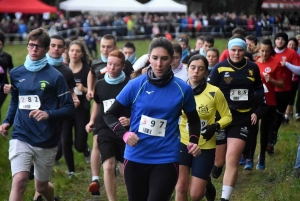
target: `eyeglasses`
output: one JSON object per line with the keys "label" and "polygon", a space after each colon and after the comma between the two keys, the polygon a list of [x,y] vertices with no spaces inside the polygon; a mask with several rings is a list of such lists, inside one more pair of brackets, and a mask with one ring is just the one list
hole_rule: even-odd
{"label": "eyeglasses", "polygon": [[39,49],[46,48],[44,46],[32,43],[29,43],[27,44],[28,48],[33,49],[34,49],[35,46],[38,50]]}

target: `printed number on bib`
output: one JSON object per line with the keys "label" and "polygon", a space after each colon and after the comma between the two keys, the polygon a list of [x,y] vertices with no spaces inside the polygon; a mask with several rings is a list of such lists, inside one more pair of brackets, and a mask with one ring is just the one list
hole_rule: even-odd
{"label": "printed number on bib", "polygon": [[40,96],[34,95],[27,95],[23,96],[19,96],[19,109],[32,110],[39,109],[41,105],[41,103],[39,97]]}
{"label": "printed number on bib", "polygon": [[231,89],[230,92],[230,99],[233,101],[247,101],[248,99],[248,89]]}
{"label": "printed number on bib", "polygon": [[143,115],[142,116],[140,122],[139,130],[138,131],[142,133],[154,136],[163,137],[165,136],[165,132],[167,121],[167,120],[153,118]]}
{"label": "printed number on bib", "polygon": [[79,88],[75,87],[74,89],[74,93],[77,95],[83,95],[83,92],[77,89]]}
{"label": "printed number on bib", "polygon": [[116,99],[111,99],[103,101],[104,111],[104,113],[111,107],[115,100]]}
{"label": "printed number on bib", "polygon": [[[201,125],[200,130],[206,126],[207,126],[207,120],[201,120]],[[189,131],[189,125],[187,122],[186,126],[186,130]]]}

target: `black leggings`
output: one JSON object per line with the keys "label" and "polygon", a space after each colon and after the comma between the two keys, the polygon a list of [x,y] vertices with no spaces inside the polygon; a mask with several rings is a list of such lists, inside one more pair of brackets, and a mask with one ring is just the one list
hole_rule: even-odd
{"label": "black leggings", "polygon": [[244,149],[243,154],[244,158],[249,159],[253,159],[256,147],[257,139],[257,138],[259,127],[258,125],[259,119],[258,119],[256,124],[249,127],[249,134],[247,140],[246,145]]}
{"label": "black leggings", "polygon": [[62,135],[61,139],[63,154],[70,173],[75,171],[74,158],[72,149],[73,141],[73,137],[72,128],[74,127],[75,134],[74,139],[74,145],[75,149],[79,152],[84,152],[87,148],[87,144],[88,134],[85,129],[86,124],[89,122],[90,116],[90,111],[85,109],[77,108],[75,114],[74,118],[67,120],[63,122]]}
{"label": "black leggings", "polygon": [[274,132],[277,133],[283,120],[285,112],[289,102],[290,98],[291,91],[286,91],[284,92],[275,92],[276,97],[277,109],[276,107],[277,111],[276,116],[274,124]]}
{"label": "black leggings", "polygon": [[5,92],[0,91],[0,121],[1,119],[1,108],[7,96],[7,94],[3,93]]}
{"label": "black leggings", "polygon": [[178,170],[179,166],[178,163],[156,164],[143,164],[130,161],[125,159],[124,162],[125,169],[124,170],[124,174],[125,180],[128,196],[128,201],[169,201],[178,179]]}
{"label": "black leggings", "polygon": [[268,108],[261,120],[260,129],[260,143],[261,147],[260,156],[264,157],[268,143],[272,144],[273,143],[274,135],[274,117],[276,114],[276,106],[268,106]]}

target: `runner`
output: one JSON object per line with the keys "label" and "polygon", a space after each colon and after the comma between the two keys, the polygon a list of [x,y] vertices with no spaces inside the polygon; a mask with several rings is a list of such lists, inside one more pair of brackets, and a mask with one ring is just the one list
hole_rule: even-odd
{"label": "runner", "polygon": [[[188,154],[186,147],[189,142],[188,126],[185,114],[181,115],[180,129],[181,137],[181,149],[180,153],[181,155],[179,164],[179,176],[176,188],[176,200],[187,200],[188,198],[187,194],[189,187],[189,176],[191,170],[190,196],[192,200],[200,200],[204,197],[207,184],[210,183],[211,188],[213,188],[213,193],[211,189],[210,190],[206,197],[209,201],[215,200],[216,190],[212,184],[209,176],[213,167],[215,158],[216,139],[215,134],[216,130],[224,128],[231,123],[232,117],[225,98],[222,92],[216,87],[211,85],[206,82],[206,76],[208,72],[208,62],[204,56],[200,55],[196,55],[190,58],[187,69],[189,76],[188,84],[190,84],[193,89],[194,94],[198,110],[197,110],[199,117],[201,120],[201,130],[203,137],[201,136],[198,144],[201,149],[201,155],[195,158]],[[215,122],[216,111],[219,111],[221,117],[219,121]]]}
{"label": "runner", "polygon": [[46,31],[41,28],[37,28],[29,33],[27,46],[28,52],[24,65],[14,69],[11,72],[11,80],[12,86],[10,106],[6,116],[0,128],[2,135],[7,136],[9,128],[14,124],[12,134],[12,140],[10,140],[9,156],[13,178],[12,183],[12,187],[9,200],[22,200],[28,180],[28,174],[33,160],[35,167],[34,174],[36,191],[43,195],[48,200],[54,200],[54,190],[53,186],[49,181],[51,175],[52,165],[54,162],[60,133],[56,130],[57,121],[61,121],[71,117],[74,113],[74,105],[66,82],[61,74],[50,65],[47,62],[46,54],[49,48],[50,38]]}
{"label": "runner", "polygon": [[[91,100],[93,98],[94,94],[94,88],[97,80],[103,79],[106,72],[107,60],[109,53],[116,49],[116,39],[113,35],[109,34],[106,34],[108,35],[104,35],[101,39],[100,46],[101,57],[98,59],[93,61],[88,77],[87,83],[88,85],[88,91],[86,95],[87,99],[87,100]],[[99,190],[100,185],[98,187],[99,181],[99,177],[101,165],[100,158],[100,154],[97,142],[97,133],[94,132],[93,141],[93,147],[91,157],[92,182],[90,185],[89,190],[92,194],[93,195],[100,195],[100,191],[92,191],[93,188],[93,190],[97,188],[97,185]],[[125,61],[125,65],[124,72],[127,77],[131,77],[130,76],[133,70],[132,67],[131,63],[129,61]]]}
{"label": "runner", "polygon": [[123,48],[123,52],[126,58],[126,60],[128,60],[133,66],[136,60],[136,48],[134,44],[130,42],[126,42],[128,43],[125,43]]}
{"label": "runner", "polygon": [[[88,60],[87,53],[82,42],[78,40],[75,40],[70,43],[69,48],[69,67],[72,71],[76,83],[76,87],[74,89],[75,94],[77,95],[81,103],[76,109],[75,115],[70,119],[63,122],[62,131],[62,148],[64,157],[69,171],[68,178],[71,179],[75,174],[75,168],[73,152],[72,148],[74,144],[74,148],[79,152],[84,153],[85,158],[87,163],[91,162],[88,160],[90,155],[89,148],[87,143],[88,135],[85,129],[85,125],[88,123],[90,116],[90,103],[86,100],[85,95],[87,92],[87,76],[89,72]],[[73,127],[74,129],[74,142],[73,141]]]}
{"label": "runner", "polygon": [[186,68],[186,66],[181,63],[182,51],[182,50],[181,46],[177,43],[172,43],[174,52],[173,61],[171,64],[172,70],[174,74],[174,76],[179,78],[183,80],[185,83],[188,79],[188,76]]}
{"label": "runner", "polygon": [[[113,131],[126,142],[124,166],[124,175],[129,201],[144,201],[148,200],[163,201],[169,200],[171,196],[177,181],[180,143],[179,139],[180,135],[178,127],[178,121],[182,108],[189,119],[189,124],[190,142],[187,147],[190,153],[195,157],[199,155],[201,150],[198,146],[198,141],[200,133],[200,123],[196,108],[192,90],[188,85],[178,78],[174,77],[171,67],[172,59],[174,53],[172,44],[166,38],[162,37],[153,40],[150,45],[149,50],[149,60],[152,66],[148,70],[146,75],[142,75],[133,80],[128,83],[117,97],[114,103],[104,116],[104,120]],[[127,107],[131,107],[130,131],[128,132],[120,123],[118,119],[119,111]]]}
{"label": "runner", "polygon": [[206,75],[210,75],[209,74],[212,70],[214,66],[218,63],[219,59],[219,50],[215,48],[209,48],[208,50],[207,48],[206,55],[206,59],[207,59],[209,64],[208,67],[208,74]]}
{"label": "runner", "polygon": [[[123,168],[124,154],[125,144],[123,140],[116,135],[114,133],[105,123],[102,117],[112,104],[116,97],[128,82],[130,79],[125,77],[125,74],[122,70],[124,69],[125,57],[123,53],[118,50],[114,50],[109,54],[107,67],[108,71],[105,75],[104,79],[99,80],[96,85],[95,90],[95,94],[94,98],[95,102],[93,104],[91,118],[89,122],[86,126],[87,133],[91,131],[95,128],[95,132],[98,134],[98,145],[100,150],[104,173],[104,184],[107,194],[108,200],[113,201],[117,201],[116,194],[116,182],[115,167],[118,161],[122,164],[120,168],[123,177],[124,170]],[[130,108],[125,108],[124,110],[120,110],[118,116],[119,120],[124,127],[128,130],[130,122]],[[99,119],[95,119],[98,114],[100,112]],[[94,128],[94,125],[98,125],[98,127]],[[96,121],[99,121],[99,123],[95,124]],[[98,190],[97,188],[91,190]]]}
{"label": "runner", "polygon": [[[237,179],[239,159],[245,146],[249,134],[249,128],[251,125],[251,113],[252,106],[261,103],[264,93],[262,84],[257,65],[249,60],[244,58],[247,46],[243,38],[239,37],[233,37],[228,43],[228,48],[230,57],[222,62],[218,63],[214,68],[208,78],[208,82],[213,85],[219,87],[224,94],[232,114],[233,119],[231,125],[226,128],[227,141],[226,164],[225,175],[224,173],[221,201],[229,200]],[[212,174],[220,174],[220,168],[214,167]]]}
{"label": "runner", "polygon": [[[277,139],[278,131],[282,122],[284,118],[284,116],[288,103],[290,99],[292,87],[292,73],[288,68],[284,67],[283,67],[282,71],[284,83],[284,88],[280,88],[275,86],[277,108],[277,112],[274,124],[275,127],[274,132],[274,136],[273,143],[268,152],[268,153],[273,154],[274,152],[274,147],[277,142]],[[288,35],[285,33],[281,32],[276,34],[274,39],[275,47],[275,59],[279,62],[287,62],[293,65],[298,66],[300,65],[300,60],[298,55],[294,50],[287,48],[288,39]]]}
{"label": "runner", "polygon": [[[260,47],[260,57],[256,63],[258,65],[264,88],[266,103],[268,107],[266,112],[263,116],[261,120],[260,129],[260,153],[258,157],[258,161],[256,169],[265,169],[265,153],[267,149],[267,145],[270,148],[272,144],[274,128],[274,118],[276,115],[276,104],[275,87],[284,88],[284,82],[282,76],[282,68],[278,62],[274,57],[275,53],[271,40],[266,39],[261,42]],[[255,151],[255,147],[252,151],[254,153]]]}

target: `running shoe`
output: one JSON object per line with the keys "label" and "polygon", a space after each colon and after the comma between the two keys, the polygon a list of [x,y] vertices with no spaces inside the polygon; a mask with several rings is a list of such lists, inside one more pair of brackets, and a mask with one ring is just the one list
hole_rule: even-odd
{"label": "running shoe", "polygon": [[253,159],[247,159],[246,161],[246,165],[244,166],[244,170],[252,170],[253,168]]}
{"label": "running shoe", "polygon": [[216,196],[216,191],[215,187],[211,181],[211,177],[209,177],[208,181],[207,179],[206,191],[205,196],[207,200],[208,201],[214,201]]}
{"label": "running shoe", "polygon": [[226,199],[224,199],[226,198],[221,198],[221,200],[219,201],[230,201]]}
{"label": "running shoe", "polygon": [[216,179],[219,178],[219,177],[222,173],[223,166],[221,167],[216,167],[215,164],[212,170],[211,175],[214,176],[212,177]]}
{"label": "running shoe", "polygon": [[32,164],[30,168],[29,174],[28,177],[29,180],[33,180],[34,178],[34,165]]}
{"label": "running shoe", "polygon": [[258,162],[256,166],[257,171],[258,170],[261,170],[265,169],[265,157],[260,157],[260,155],[258,155]]}
{"label": "running shoe", "polygon": [[239,163],[239,165],[245,165],[246,163],[246,159],[242,156],[244,155],[241,155]]}
{"label": "running shoe", "polygon": [[88,191],[89,189],[89,193],[90,191],[92,195],[100,195],[100,185],[99,180],[94,180],[90,185]]}
{"label": "running shoe", "polygon": [[270,155],[274,154],[274,145],[270,143],[269,143],[266,150],[268,151],[266,152]]}
{"label": "running shoe", "polygon": [[43,197],[44,196],[40,195],[35,199],[32,200],[34,201],[44,201]]}
{"label": "running shoe", "polygon": [[75,172],[69,172],[68,177],[68,179],[72,179],[75,175]]}
{"label": "running shoe", "polygon": [[87,143],[87,147],[83,154],[84,154],[84,157],[87,164],[89,164],[91,160],[91,153],[88,145]]}

